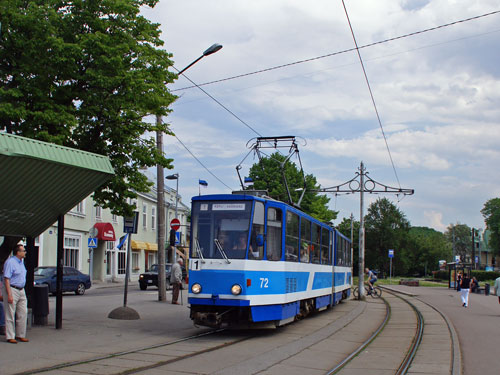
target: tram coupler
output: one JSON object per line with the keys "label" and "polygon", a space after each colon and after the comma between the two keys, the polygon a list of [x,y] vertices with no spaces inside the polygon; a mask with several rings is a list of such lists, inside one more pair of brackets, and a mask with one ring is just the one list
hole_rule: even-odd
{"label": "tram coupler", "polygon": [[192,318],[195,325],[199,325],[206,326],[213,328],[220,328],[220,327],[222,323],[222,315],[218,314],[214,312],[195,312],[193,313],[192,314]]}

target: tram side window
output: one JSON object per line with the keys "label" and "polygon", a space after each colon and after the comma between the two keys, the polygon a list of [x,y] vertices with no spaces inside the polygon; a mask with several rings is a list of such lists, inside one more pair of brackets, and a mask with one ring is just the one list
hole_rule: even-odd
{"label": "tram side window", "polygon": [[267,213],[267,259],[275,261],[281,260],[282,246],[282,211],[277,208],[268,208]]}
{"label": "tram side window", "polygon": [[313,223],[312,226],[312,260],[311,258],[312,263],[319,264],[320,262],[320,253],[321,231],[321,227],[317,224]]}
{"label": "tram side window", "polygon": [[301,218],[301,224],[300,241],[301,245],[300,252],[300,262],[305,263],[309,263],[310,259],[311,241],[311,223],[308,219]]}
{"label": "tram side window", "polygon": [[299,219],[298,215],[288,211],[286,214],[286,226],[285,249],[285,261],[298,261],[299,253]]}
{"label": "tram side window", "polygon": [[339,235],[337,235],[337,265],[342,266],[348,265],[347,260],[347,254],[348,244],[346,240],[342,237]]}
{"label": "tram side window", "polygon": [[264,220],[265,212],[264,203],[260,202],[255,202],[252,229],[251,235],[250,246],[248,254],[248,259],[263,259],[264,247],[263,245],[259,246],[257,244],[257,236],[259,235],[264,236]]}
{"label": "tram side window", "polygon": [[330,258],[329,255],[330,231],[326,228],[321,228],[321,263],[324,264],[331,264]]}

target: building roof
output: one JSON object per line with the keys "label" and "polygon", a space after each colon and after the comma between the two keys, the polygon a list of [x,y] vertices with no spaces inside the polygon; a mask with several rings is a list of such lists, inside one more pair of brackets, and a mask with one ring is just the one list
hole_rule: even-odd
{"label": "building roof", "polygon": [[66,147],[5,133],[0,133],[0,235],[15,235],[36,237],[57,220],[58,216],[67,212],[115,174],[108,157]]}

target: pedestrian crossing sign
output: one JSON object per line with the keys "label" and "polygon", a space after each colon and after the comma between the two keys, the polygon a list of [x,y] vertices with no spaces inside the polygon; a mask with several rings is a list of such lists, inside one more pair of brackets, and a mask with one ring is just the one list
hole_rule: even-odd
{"label": "pedestrian crossing sign", "polygon": [[88,238],[88,247],[91,248],[97,248],[97,238]]}

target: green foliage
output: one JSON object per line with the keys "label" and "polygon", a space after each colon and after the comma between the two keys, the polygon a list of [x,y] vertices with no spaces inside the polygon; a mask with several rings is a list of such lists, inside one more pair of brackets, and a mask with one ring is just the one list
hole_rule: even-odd
{"label": "green foliage", "polygon": [[459,255],[462,262],[471,262],[472,240],[472,231],[470,227],[464,224],[458,224],[457,224],[448,226],[445,232],[445,236],[448,242],[453,245],[454,243],[454,251],[455,255]]}
{"label": "green foliage", "polygon": [[[274,153],[269,158],[263,158],[260,162],[253,165],[250,170],[249,175],[254,180],[254,189],[261,190],[267,190],[270,196],[278,201],[288,202],[288,197],[282,175],[282,170],[280,166],[285,160],[285,156],[278,153]],[[312,216],[321,221],[328,223],[336,218],[338,212],[329,209],[328,204],[330,200],[326,195],[321,195],[313,191],[321,188],[317,183],[316,178],[312,175],[306,175],[306,192],[301,203],[301,209]],[[293,162],[287,161],[284,169],[293,202],[297,203],[302,192],[295,190],[305,186],[301,172]]]}
{"label": "green foliage", "polygon": [[365,217],[365,235],[366,239],[365,252],[365,266],[371,269],[378,269],[386,274],[389,274],[388,249],[394,249],[396,254],[399,251],[405,250],[406,252],[394,258],[393,263],[393,270],[397,270],[398,274],[406,274],[409,269],[409,261],[408,254],[404,246],[404,241],[407,237],[410,225],[404,214],[392,203],[386,198],[380,198],[369,206],[367,215]]}
{"label": "green foliage", "polygon": [[500,255],[500,198],[495,198],[487,201],[484,206],[481,212],[485,220],[487,227],[490,231],[489,246],[493,251],[495,255]]}
{"label": "green foliage", "polygon": [[[500,272],[496,271],[490,271],[472,270],[471,273],[471,277],[476,277],[476,279],[480,282],[495,280],[496,278],[500,277]],[[437,271],[433,272],[433,278],[436,279],[441,280],[445,280],[447,281],[449,277],[449,271],[447,270],[439,270],[441,271]]]}
{"label": "green foliage", "polygon": [[138,167],[160,164],[171,169],[171,161],[158,152],[153,138],[141,139],[143,135],[159,130],[169,134],[168,124],[157,125],[143,121],[150,113],[165,115],[169,112],[168,106],[176,99],[165,86],[177,77],[167,69],[172,63],[170,54],[158,48],[161,44],[159,25],[150,22],[140,15],[140,8],[144,6],[154,7],[158,0],[97,0],[93,1],[37,0],[9,0],[0,3],[2,26],[0,50],[0,127],[13,133],[109,156],[117,176],[94,192],[94,199],[104,207],[110,207],[115,214],[129,216],[133,209],[127,202],[127,198],[134,198],[137,192],[148,191],[151,183],[139,172]]}
{"label": "green foliage", "polygon": [[440,260],[450,260],[452,256],[451,246],[442,233],[426,227],[411,227],[404,242],[405,253],[407,254],[407,258],[405,262],[408,269],[408,274],[418,274],[423,275],[437,268]]}

